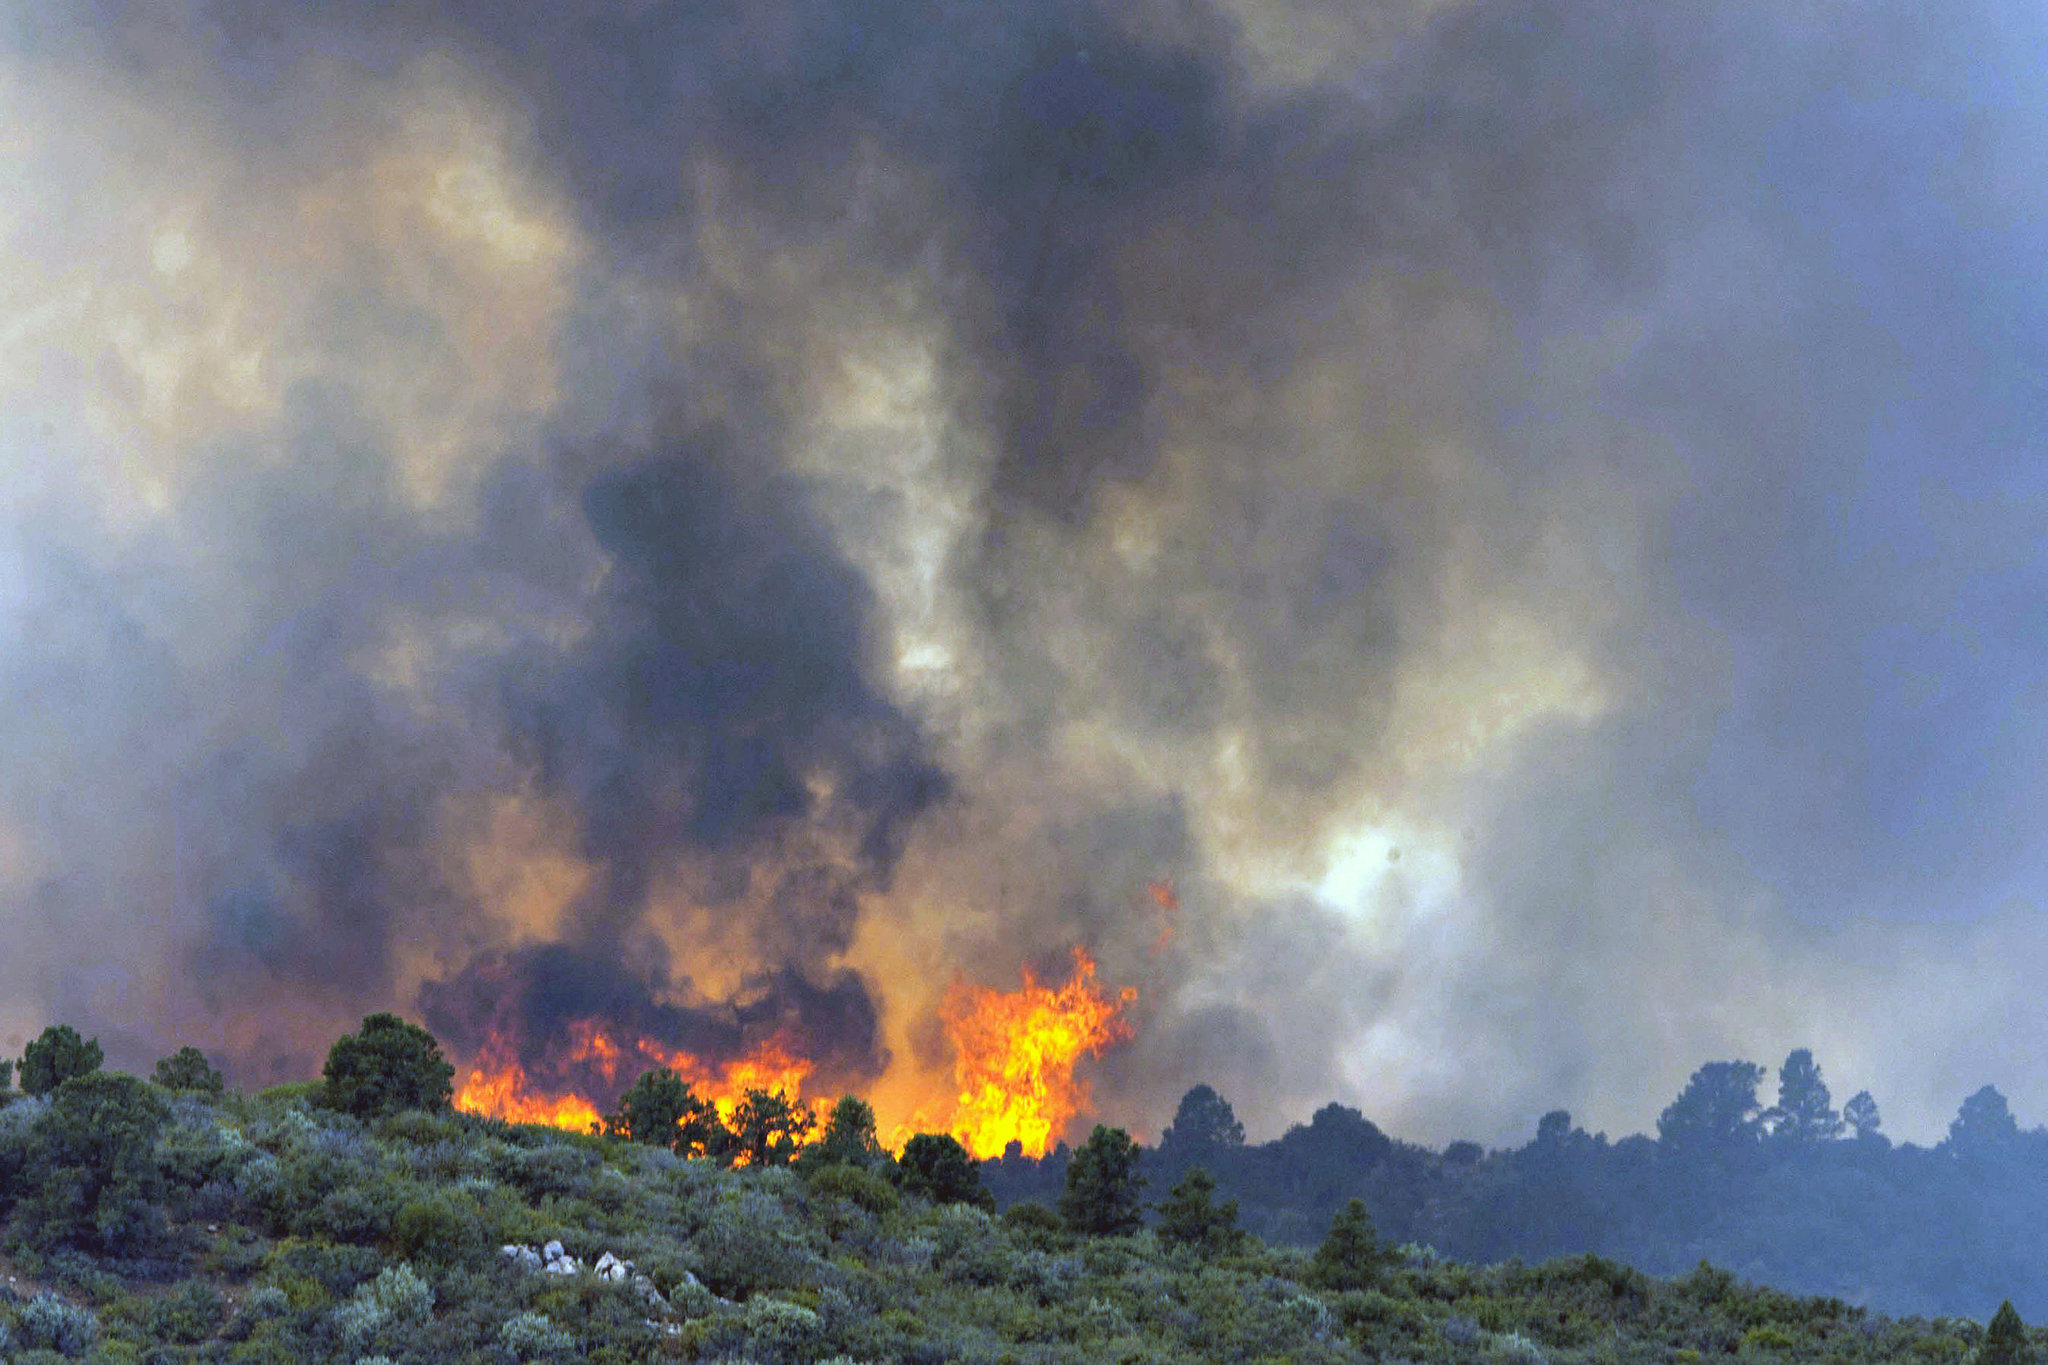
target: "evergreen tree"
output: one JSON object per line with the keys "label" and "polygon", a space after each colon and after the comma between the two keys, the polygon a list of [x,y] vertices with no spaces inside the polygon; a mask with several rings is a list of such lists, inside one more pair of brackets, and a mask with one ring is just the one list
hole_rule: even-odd
{"label": "evergreen tree", "polygon": [[907,1143],[898,1164],[898,1178],[903,1188],[936,1204],[963,1203],[993,1211],[994,1200],[983,1185],[979,1166],[958,1140],[949,1134],[927,1134],[914,1135]]}
{"label": "evergreen tree", "polygon": [[714,1106],[700,1097],[670,1068],[657,1068],[642,1074],[601,1124],[604,1134],[643,1144],[665,1146],[684,1156],[723,1156],[731,1145]]}
{"label": "evergreen tree", "polygon": [[45,1250],[64,1246],[116,1256],[147,1250],[163,1230],[164,1179],[155,1157],[155,1143],[170,1114],[167,1102],[137,1078],[94,1069],[69,1077],[52,1093],[50,1109],[37,1124],[38,1141],[28,1156],[23,1185],[27,1192],[16,1210],[15,1227],[32,1245]]}
{"label": "evergreen tree", "polygon": [[33,1097],[51,1094],[67,1079],[97,1071],[103,1063],[103,1053],[96,1039],[84,1039],[71,1026],[59,1024],[47,1027],[25,1050],[20,1069],[20,1084],[24,1093]]}
{"label": "evergreen tree", "polygon": [[1780,1070],[1778,1100],[1763,1116],[1773,1139],[1795,1146],[1809,1146],[1838,1137],[1844,1125],[1841,1115],[1831,1107],[1830,1094],[1810,1050],[1802,1048],[1790,1053]]}
{"label": "evergreen tree", "polygon": [[1842,1117],[1858,1141],[1868,1142],[1883,1140],[1880,1131],[1881,1119],[1877,1103],[1869,1091],[1864,1090],[1851,1097],[1843,1108]]}
{"label": "evergreen tree", "polygon": [[12,1088],[14,1065],[14,1061],[0,1059],[0,1104],[4,1104],[13,1098]]}
{"label": "evergreen tree", "polygon": [[1744,1061],[1708,1063],[1695,1071],[1682,1093],[1659,1115],[1658,1144],[1667,1151],[1683,1155],[1730,1154],[1753,1146],[1760,1135],[1757,1087],[1764,1075],[1763,1067]]}
{"label": "evergreen tree", "polygon": [[1073,1231],[1094,1235],[1121,1235],[1136,1231],[1143,1223],[1140,1190],[1145,1181],[1137,1170],[1139,1148],[1124,1129],[1097,1124],[1083,1146],[1075,1151],[1068,1165],[1059,1210]]}
{"label": "evergreen tree", "polygon": [[1374,1288],[1395,1254],[1380,1243],[1374,1225],[1362,1200],[1353,1197],[1334,1219],[1327,1235],[1314,1256],[1313,1271],[1316,1280],[1326,1287],[1337,1290],[1361,1290]]}
{"label": "evergreen tree", "polygon": [[1987,1152],[2011,1147],[2018,1140],[2018,1127],[2004,1096],[1993,1085],[1985,1085],[1964,1100],[1950,1126],[1948,1140],[1950,1146],[1957,1152],[1970,1153]]}
{"label": "evergreen tree", "polygon": [[804,1144],[815,1122],[810,1109],[791,1101],[784,1093],[749,1088],[734,1111],[731,1126],[735,1156],[754,1166],[782,1166],[790,1164]]}
{"label": "evergreen tree", "polygon": [[1197,1084],[1182,1097],[1171,1125],[1162,1133],[1161,1150],[1243,1146],[1245,1138],[1244,1128],[1229,1104],[1208,1084]]}
{"label": "evergreen tree", "polygon": [[1219,1205],[1214,1200],[1216,1182],[1205,1168],[1196,1165],[1170,1190],[1168,1198],[1155,1206],[1161,1217],[1157,1232],[1162,1242],[1190,1247],[1212,1254],[1231,1250],[1242,1240],[1243,1235],[1237,1227],[1239,1202],[1233,1198]]}
{"label": "evergreen tree", "polygon": [[2027,1339],[2024,1323],[2009,1300],[2003,1301],[1990,1323],[1974,1359],[1974,1365],[2033,1365],[2034,1353]]}
{"label": "evergreen tree", "polygon": [[203,1053],[195,1047],[187,1045],[157,1063],[152,1078],[152,1082],[166,1089],[197,1092],[217,1096],[225,1092],[225,1083],[222,1075],[211,1067]]}
{"label": "evergreen tree", "polygon": [[332,1045],[323,1072],[325,1085],[322,1099],[328,1107],[365,1119],[412,1109],[445,1111],[451,1105],[453,1066],[445,1060],[431,1032],[388,1013],[377,1013],[365,1018],[358,1033],[343,1036]]}
{"label": "evergreen tree", "polygon": [[853,1095],[845,1095],[835,1103],[817,1143],[804,1154],[800,1161],[806,1166],[841,1164],[868,1168],[884,1164],[889,1159],[878,1140],[874,1111],[867,1102]]}

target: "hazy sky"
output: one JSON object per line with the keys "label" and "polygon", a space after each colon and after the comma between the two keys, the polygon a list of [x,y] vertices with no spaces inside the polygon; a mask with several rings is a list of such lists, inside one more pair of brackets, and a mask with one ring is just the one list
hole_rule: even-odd
{"label": "hazy sky", "polygon": [[[2048,332],[2048,18],[2037,4],[1189,3],[555,0],[309,6],[284,0],[44,0],[0,12],[0,1045],[73,1021],[130,1068],[195,1041],[247,1086],[312,1074],[331,1039],[373,1008],[426,1018],[458,1046],[510,999],[534,1022],[602,1007],[714,1052],[780,1021],[815,1038],[826,1076],[901,1109],[945,1087],[934,1005],[949,979],[1007,986],[1087,945],[1111,986],[1136,985],[1136,1039],[1097,1070],[1101,1114],[1154,1136],[1183,1089],[1212,1082],[1261,1139],[1338,1098],[1403,1138],[1521,1143],[1550,1107],[1613,1135],[1646,1129],[1699,1063],[1813,1049],[1838,1100],[1868,1087],[1895,1137],[1937,1139],[1964,1094],[1996,1082],[2025,1126],[2048,1121],[2048,923],[2048,631],[2043,620]],[[1170,943],[1145,882],[1171,876],[1183,905]]]}

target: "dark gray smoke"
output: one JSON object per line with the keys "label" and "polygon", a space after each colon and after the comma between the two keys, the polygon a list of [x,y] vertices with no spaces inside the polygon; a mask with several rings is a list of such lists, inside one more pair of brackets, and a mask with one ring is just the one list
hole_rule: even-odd
{"label": "dark gray smoke", "polygon": [[[477,1046],[506,973],[527,1031],[594,1001],[718,1051],[770,1018],[815,1031],[837,1074],[899,1104],[945,1089],[932,1008],[955,974],[1002,986],[1087,944],[1110,985],[1137,984],[1138,1039],[1100,1067],[1103,1110],[1151,1132],[1191,1083],[1216,1083],[1261,1137],[1337,1097],[1404,1137],[1506,1139],[1562,1105],[1589,1127],[1641,1129],[1702,1060],[1811,1048],[1839,1085],[1876,1092],[1894,1129],[1925,1136],[1986,1079],[2038,1109],[2022,1066],[2048,1023],[2017,967],[2040,953],[2040,567],[2043,194],[2040,18],[2021,5],[1653,8],[1485,0],[1357,13],[1289,3],[304,5],[47,5],[0,26],[0,107],[23,200],[0,217],[15,275],[0,294],[0,696],[0,894],[10,934],[0,993],[17,1032],[69,1018],[135,1065],[188,1040],[220,1051],[242,1084],[308,1073],[337,1029],[394,1004]],[[1171,924],[1143,887],[1170,874],[1182,896]]]}

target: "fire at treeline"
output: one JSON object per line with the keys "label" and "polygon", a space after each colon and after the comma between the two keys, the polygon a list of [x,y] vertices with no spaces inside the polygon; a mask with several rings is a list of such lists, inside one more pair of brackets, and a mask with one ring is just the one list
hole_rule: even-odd
{"label": "fire at treeline", "polygon": [[[1354,1204],[1390,1239],[1471,1263],[1597,1254],[1667,1277],[1711,1261],[1778,1288],[1901,1313],[1986,1315],[2005,1297],[2035,1316],[2048,1309],[2048,1277],[2031,1232],[2048,1218],[2048,1128],[2022,1129],[1999,1089],[1986,1084],[1962,1100],[1944,1141],[1930,1148],[1890,1141],[1873,1095],[1864,1090],[1837,1107],[1810,1049],[1794,1049],[1777,1072],[1776,1103],[1764,1104],[1765,1067],[1742,1061],[1705,1063],[1657,1117],[1656,1136],[1588,1134],[1562,1109],[1543,1114],[1525,1145],[1491,1151],[1465,1140],[1435,1150],[1391,1137],[1357,1110],[1332,1101],[1273,1141],[1251,1144],[1231,1103],[1207,1083],[1190,1088],[1153,1146],[1088,1113],[1075,1058],[1116,1045],[1126,995],[1106,996],[1093,980],[1093,960],[1077,951],[1071,980],[1053,987],[1029,975],[1008,995],[960,985],[952,1001],[970,1065],[948,1126],[888,1133],[858,1095],[816,1096],[803,1059],[765,1047],[715,1065],[650,1039],[611,1035],[595,1024],[572,1032],[564,1063],[614,1077],[643,1066],[605,1109],[581,1092],[549,1096],[517,1065],[456,1067],[429,1029],[382,1012],[331,1046],[321,1078],[268,1088],[257,1099],[320,1111],[333,1119],[438,1110],[480,1141],[513,1128],[569,1130],[578,1142],[663,1146],[684,1160],[737,1168],[860,1166],[934,1199],[1000,1208],[1068,1206],[1077,1171],[1114,1158],[1122,1230],[1171,1213],[1193,1180],[1225,1197],[1212,1216],[1272,1243],[1314,1244]],[[62,1108],[70,1091],[105,1080],[100,1042],[54,1024],[29,1043],[18,1065],[20,1092]],[[114,1087],[222,1095],[227,1083],[202,1051],[188,1045],[157,1063],[149,1088],[115,1075]],[[16,1062],[0,1062],[0,1108],[14,1100]],[[1091,1128],[1077,1144],[1058,1135]]]}

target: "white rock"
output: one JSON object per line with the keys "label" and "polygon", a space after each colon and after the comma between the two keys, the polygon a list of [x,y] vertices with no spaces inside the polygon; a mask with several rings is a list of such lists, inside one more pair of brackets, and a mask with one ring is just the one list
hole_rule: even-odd
{"label": "white rock", "polygon": [[514,1244],[508,1244],[501,1247],[501,1254],[508,1259],[519,1262],[522,1267],[530,1270],[539,1268],[541,1264],[541,1257],[532,1247]]}
{"label": "white rock", "polygon": [[546,1273],[561,1274],[576,1274],[584,1268],[574,1256],[564,1255],[558,1259],[548,1262],[544,1268]]}
{"label": "white rock", "polygon": [[547,1261],[555,1261],[563,1257],[565,1253],[562,1243],[558,1240],[550,1240],[543,1249],[542,1256]]}

